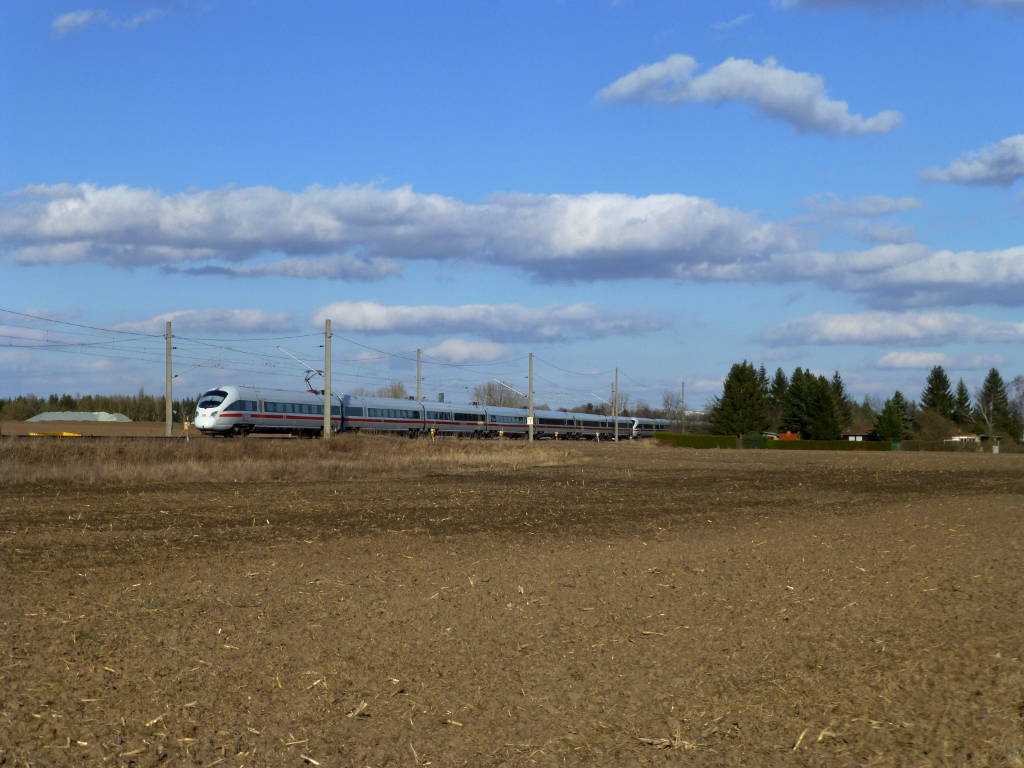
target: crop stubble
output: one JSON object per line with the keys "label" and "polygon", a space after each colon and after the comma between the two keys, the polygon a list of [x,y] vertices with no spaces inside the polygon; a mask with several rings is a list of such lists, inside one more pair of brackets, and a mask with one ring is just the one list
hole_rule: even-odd
{"label": "crop stubble", "polygon": [[504,444],[345,437],[329,446],[303,441],[209,441],[142,444],[2,441],[0,504],[3,654],[0,660],[0,765],[384,766],[391,765],[1023,766],[1024,762],[1024,676],[1021,663],[1022,463],[1020,456],[693,451],[641,445]]}

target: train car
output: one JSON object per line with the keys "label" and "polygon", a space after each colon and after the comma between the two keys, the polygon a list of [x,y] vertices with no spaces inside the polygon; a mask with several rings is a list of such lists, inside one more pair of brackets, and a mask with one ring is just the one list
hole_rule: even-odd
{"label": "train car", "polygon": [[[207,435],[232,436],[254,433],[271,433],[313,436],[323,434],[323,395],[312,392],[261,389],[237,385],[222,385],[207,391],[198,399],[194,421],[195,427]],[[332,430],[337,431],[342,427],[341,402],[331,407]]]}
{"label": "train car", "polygon": [[487,417],[487,436],[522,437],[528,435],[527,410],[509,407],[485,406]]}
{"label": "train car", "polygon": [[345,395],[341,397],[344,405],[344,430],[349,431],[369,431],[376,432],[418,434],[424,431],[425,425],[424,407],[422,403],[408,399],[383,398],[354,395]]}

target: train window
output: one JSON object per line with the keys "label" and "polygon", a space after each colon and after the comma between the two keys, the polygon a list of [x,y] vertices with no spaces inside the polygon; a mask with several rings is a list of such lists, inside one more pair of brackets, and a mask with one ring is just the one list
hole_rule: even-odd
{"label": "train window", "polygon": [[340,407],[338,406],[331,406],[331,415],[335,416],[339,416],[340,414]]}
{"label": "train window", "polygon": [[220,390],[210,390],[202,395],[198,404],[197,408],[212,408],[221,404],[227,396],[227,392]]}
{"label": "train window", "polygon": [[348,416],[360,417],[364,416],[363,407],[347,406],[345,408],[345,415]]}
{"label": "train window", "polygon": [[227,406],[225,410],[229,410],[233,411],[240,410],[247,410],[246,405],[247,401],[239,400],[234,402]]}

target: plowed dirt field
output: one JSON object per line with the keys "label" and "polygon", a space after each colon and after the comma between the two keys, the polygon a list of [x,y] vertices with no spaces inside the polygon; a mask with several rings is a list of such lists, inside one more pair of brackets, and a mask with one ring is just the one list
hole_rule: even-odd
{"label": "plowed dirt field", "polygon": [[342,437],[329,447],[310,441],[35,442],[7,437],[0,449],[0,766],[634,766],[1024,766],[1024,459],[1022,455],[696,451],[650,445],[485,444]]}

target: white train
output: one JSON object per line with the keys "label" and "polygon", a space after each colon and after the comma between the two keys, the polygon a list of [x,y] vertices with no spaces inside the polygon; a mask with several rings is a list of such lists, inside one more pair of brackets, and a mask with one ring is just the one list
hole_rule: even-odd
{"label": "white train", "polygon": [[[330,415],[332,430],[404,433],[414,437],[426,433],[480,437],[520,437],[528,434],[527,410],[515,408],[333,394]],[[322,434],[324,420],[323,395],[312,392],[275,390],[225,384],[205,392],[198,401],[193,424],[205,434],[231,436],[255,433],[273,433],[315,436]],[[535,410],[534,435],[539,438],[612,439],[616,434],[615,420],[607,415]],[[620,416],[617,435],[620,439],[649,437],[668,428],[668,420]]]}

